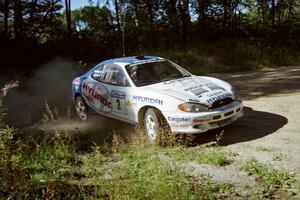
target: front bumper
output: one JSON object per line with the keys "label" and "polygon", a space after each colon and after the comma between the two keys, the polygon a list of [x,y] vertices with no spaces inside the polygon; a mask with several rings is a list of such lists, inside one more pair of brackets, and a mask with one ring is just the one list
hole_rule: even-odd
{"label": "front bumper", "polygon": [[170,126],[173,133],[189,133],[189,134],[206,132],[206,131],[220,127],[224,126],[233,122],[239,118],[243,116],[243,105],[241,101],[235,101],[227,105],[211,110],[207,112],[194,113],[182,112],[164,112],[163,114],[168,122]]}

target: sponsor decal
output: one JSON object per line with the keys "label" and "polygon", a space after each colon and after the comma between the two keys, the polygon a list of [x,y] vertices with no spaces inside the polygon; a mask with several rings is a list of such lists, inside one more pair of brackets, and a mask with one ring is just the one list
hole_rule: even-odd
{"label": "sponsor decal", "polygon": [[[90,101],[91,97],[95,98],[94,99],[98,100],[99,103],[105,107],[110,108],[111,110],[112,106],[111,102],[108,101],[107,98],[104,97],[103,94],[102,94],[98,91],[103,88],[98,88],[96,89],[92,87],[91,88],[88,84],[84,83],[83,84],[83,92],[84,94],[87,93],[89,94],[89,96],[85,95]],[[94,102],[93,100],[92,102]]]}
{"label": "sponsor decal", "polygon": [[194,86],[187,88],[183,89],[186,91],[190,91],[200,88],[201,88],[206,84],[202,84],[200,85]]}
{"label": "sponsor decal", "polygon": [[[186,91],[187,91],[191,92],[197,96],[198,96],[209,91],[208,89],[212,90],[216,90],[216,89],[224,91],[224,89],[220,87],[215,84],[211,83],[207,83],[203,84],[200,85],[194,86],[184,89]],[[210,94],[213,96],[214,96],[214,94]]]}
{"label": "sponsor decal", "polygon": [[129,100],[125,102],[125,104],[127,107],[131,107],[132,105],[132,104]]}
{"label": "sponsor decal", "polygon": [[190,99],[187,101],[195,103],[199,103],[201,102],[197,99]]}
{"label": "sponsor decal", "polygon": [[217,90],[218,89],[223,90],[225,89],[213,83],[210,83],[206,85],[210,90]]}
{"label": "sponsor decal", "polygon": [[126,95],[126,93],[122,91],[120,91],[112,90],[111,95],[111,97],[121,99],[125,99]]}
{"label": "sponsor decal", "polygon": [[166,84],[168,84],[166,85],[170,84],[183,82],[187,80],[191,80],[193,78],[191,77],[187,77],[183,78],[174,80],[167,81],[163,83]]}
{"label": "sponsor decal", "polygon": [[76,78],[73,82],[75,90],[78,90],[80,85],[80,78]]}
{"label": "sponsor decal", "polygon": [[146,103],[157,104],[162,105],[163,103],[163,101],[159,99],[156,99],[147,97],[137,96],[133,96],[133,101],[148,102]]}
{"label": "sponsor decal", "polygon": [[188,128],[189,125],[185,124],[171,124],[170,127],[173,128]]}
{"label": "sponsor decal", "polygon": [[191,118],[179,117],[168,117],[168,121],[172,122],[183,123],[188,123],[192,121],[192,119]]}
{"label": "sponsor decal", "polygon": [[199,96],[204,93],[208,92],[209,91],[203,88],[199,88],[197,89],[189,91],[191,92],[197,96]]}
{"label": "sponsor decal", "polygon": [[196,118],[192,120],[194,121],[192,122],[197,123],[207,122],[211,121],[211,118]]}
{"label": "sponsor decal", "polygon": [[229,93],[225,93],[227,94],[224,94],[210,98],[206,100],[208,102],[206,103],[210,103],[209,104],[221,99],[228,97],[232,97],[231,96]]}
{"label": "sponsor decal", "polygon": [[223,91],[217,91],[219,92],[215,92],[207,95],[207,97],[217,96],[218,95],[223,94]]}

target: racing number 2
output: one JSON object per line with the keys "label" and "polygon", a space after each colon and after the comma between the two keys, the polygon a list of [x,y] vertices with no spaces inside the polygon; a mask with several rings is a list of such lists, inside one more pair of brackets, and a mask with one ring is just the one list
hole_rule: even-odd
{"label": "racing number 2", "polygon": [[120,106],[121,103],[119,99],[116,99],[117,107],[118,110],[121,110],[121,104]]}
{"label": "racing number 2", "polygon": [[124,98],[112,97],[111,101],[113,102],[112,105],[113,103],[112,107],[113,105],[113,112],[120,114],[125,114],[125,115],[127,114],[127,110],[125,102],[125,98],[123,99]]}

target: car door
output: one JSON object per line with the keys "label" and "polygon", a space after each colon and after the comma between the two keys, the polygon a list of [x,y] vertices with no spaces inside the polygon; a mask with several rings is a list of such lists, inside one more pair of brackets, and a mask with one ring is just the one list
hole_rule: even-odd
{"label": "car door", "polygon": [[112,64],[105,64],[107,65],[100,66],[93,71],[90,78],[94,80],[89,80],[90,86],[94,88],[89,90],[90,95],[94,100],[94,102],[89,102],[92,104],[92,108],[96,110],[96,112],[115,118],[128,122],[132,122],[133,118],[130,109],[130,102],[129,95],[132,89],[125,75],[123,70],[118,65]]}
{"label": "car door", "polygon": [[82,86],[82,95],[89,107],[90,107],[96,112],[102,114],[107,114],[111,113],[112,109],[112,104],[110,100],[109,99],[109,89],[106,87],[105,82],[106,76],[103,72],[105,65],[100,65],[94,69],[89,77],[83,81]]}

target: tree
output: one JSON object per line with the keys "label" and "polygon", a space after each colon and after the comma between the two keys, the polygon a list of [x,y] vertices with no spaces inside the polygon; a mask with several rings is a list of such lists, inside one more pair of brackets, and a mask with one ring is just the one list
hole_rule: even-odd
{"label": "tree", "polygon": [[3,32],[6,36],[8,33],[8,22],[9,12],[9,8],[10,0],[3,0]]}
{"label": "tree", "polygon": [[71,0],[65,0],[65,10],[67,25],[67,32],[69,37],[70,37],[72,33],[71,24],[72,23],[71,20]]}
{"label": "tree", "polygon": [[14,33],[16,38],[22,38],[23,36],[23,20],[22,9],[21,0],[13,0],[14,6]]}
{"label": "tree", "polygon": [[181,0],[179,2],[180,18],[182,26],[182,39],[184,43],[185,41],[186,43],[189,30],[190,19],[189,4],[189,0],[182,0],[182,3]]}
{"label": "tree", "polygon": [[120,9],[119,0],[114,0],[114,3],[116,16],[117,28],[119,32],[121,28],[119,27],[121,27],[120,24],[120,15],[119,17],[120,13]]}
{"label": "tree", "polygon": [[202,33],[205,32],[208,22],[208,16],[207,12],[209,7],[211,4],[210,0],[198,0],[193,4],[195,5],[195,9],[198,14],[198,32]]}

